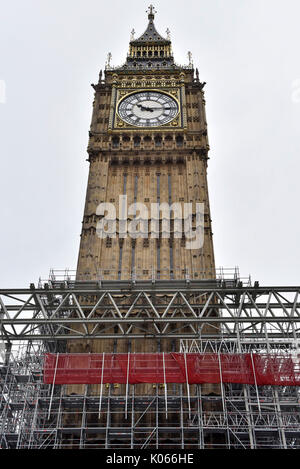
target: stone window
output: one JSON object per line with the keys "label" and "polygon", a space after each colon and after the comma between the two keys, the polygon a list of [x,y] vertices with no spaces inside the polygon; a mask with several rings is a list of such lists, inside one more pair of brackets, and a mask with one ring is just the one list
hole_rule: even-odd
{"label": "stone window", "polygon": [[140,146],[141,138],[139,136],[135,136],[134,139],[134,147],[138,147]]}
{"label": "stone window", "polygon": [[114,148],[118,148],[119,146],[119,137],[115,136],[112,138],[112,147]]}
{"label": "stone window", "polygon": [[162,144],[162,137],[160,136],[155,136],[155,145],[156,147],[160,147]]}
{"label": "stone window", "polygon": [[179,135],[177,136],[176,137],[176,143],[178,147],[182,147],[183,146],[183,142],[184,142],[183,136]]}

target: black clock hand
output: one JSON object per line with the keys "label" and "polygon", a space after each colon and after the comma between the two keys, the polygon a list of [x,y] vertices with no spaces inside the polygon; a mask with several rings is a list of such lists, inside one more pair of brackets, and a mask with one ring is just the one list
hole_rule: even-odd
{"label": "black clock hand", "polygon": [[158,108],[150,108],[153,110],[163,110],[161,109],[166,110],[170,110],[173,108],[167,107],[169,108],[165,107],[158,107],[160,108],[156,107]]}
{"label": "black clock hand", "polygon": [[137,105],[142,111],[146,111],[153,112],[153,108],[145,107],[141,105],[137,104]]}

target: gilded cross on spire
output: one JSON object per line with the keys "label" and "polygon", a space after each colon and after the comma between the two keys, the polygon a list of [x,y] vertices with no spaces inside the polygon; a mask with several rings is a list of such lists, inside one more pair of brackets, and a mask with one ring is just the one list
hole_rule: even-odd
{"label": "gilded cross on spire", "polygon": [[157,12],[152,4],[148,7],[148,10],[146,11],[148,14],[148,18],[150,19],[154,19],[155,13],[157,13]]}

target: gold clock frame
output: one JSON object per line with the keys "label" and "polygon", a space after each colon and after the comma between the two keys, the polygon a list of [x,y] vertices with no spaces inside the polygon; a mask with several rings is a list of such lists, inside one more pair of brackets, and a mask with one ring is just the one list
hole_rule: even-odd
{"label": "gold clock frame", "polygon": [[[128,91],[121,88],[117,88],[116,91],[117,94],[114,107],[115,118],[117,117],[120,122],[125,124],[119,125],[114,123],[112,130],[123,130],[146,131],[152,132],[163,131],[173,129],[182,129],[181,121],[182,115],[182,110],[180,100],[178,96],[180,93],[180,87],[173,89],[176,91],[176,95],[168,90],[156,88],[136,88],[138,89]],[[135,126],[124,121],[118,113],[118,109],[121,102],[129,96],[138,93],[142,93],[145,92],[157,92],[168,96],[176,101],[178,107],[178,111],[175,117],[171,121],[166,124],[155,126],[147,127]]]}

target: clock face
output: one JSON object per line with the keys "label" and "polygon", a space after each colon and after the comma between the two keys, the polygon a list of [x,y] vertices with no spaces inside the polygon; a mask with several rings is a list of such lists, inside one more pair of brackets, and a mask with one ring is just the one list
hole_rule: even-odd
{"label": "clock face", "polygon": [[145,91],[132,94],[124,98],[119,105],[118,110],[119,116],[127,123],[135,126],[144,127],[154,127],[166,124],[173,120],[178,113],[178,105],[175,99],[164,93],[153,91]]}

